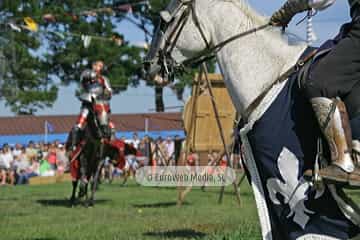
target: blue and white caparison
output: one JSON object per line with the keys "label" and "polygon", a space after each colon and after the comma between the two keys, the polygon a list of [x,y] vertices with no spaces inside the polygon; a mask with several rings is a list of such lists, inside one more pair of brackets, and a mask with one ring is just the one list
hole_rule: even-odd
{"label": "blue and white caparison", "polygon": [[[161,13],[161,23],[154,36],[150,50],[145,59],[145,68],[149,77],[158,79],[165,78],[175,69],[185,63],[191,63],[191,59],[199,60],[198,56],[205,55],[212,49],[217,60],[227,88],[238,113],[244,116],[252,102],[266,89],[268,90],[258,105],[248,116],[248,123],[241,131],[242,140],[245,147],[246,162],[257,205],[263,240],[305,239],[320,240],[350,239],[360,234],[360,216],[357,208],[346,198],[341,189],[328,184],[322,188],[315,188],[303,178],[304,171],[313,168],[317,152],[317,141],[320,133],[310,105],[296,83],[295,76],[274,84],[281,75],[294,65],[307,47],[306,44],[290,45],[278,28],[266,26],[268,19],[257,13],[243,0],[172,0],[166,10]],[[236,35],[240,36],[223,45],[220,44]]]}

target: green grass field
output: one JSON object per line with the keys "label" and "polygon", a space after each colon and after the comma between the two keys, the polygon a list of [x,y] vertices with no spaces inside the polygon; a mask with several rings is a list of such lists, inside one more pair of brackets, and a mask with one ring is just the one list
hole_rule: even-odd
{"label": "green grass field", "polygon": [[71,189],[70,183],[42,186],[26,186],[4,187],[0,188],[0,239],[13,240],[17,239],[36,240],[85,239],[83,240],[102,239],[236,239],[260,239],[260,232],[255,205],[250,188],[247,183],[243,184],[241,191],[242,197],[242,206],[239,207],[232,192],[232,188],[227,188],[224,197],[223,205],[216,204],[219,193],[219,188],[210,188],[203,192],[199,189],[195,189],[187,196],[185,205],[181,207],[176,206],[177,190],[172,188],[148,188],[138,186],[131,181],[126,187],[121,187],[119,183],[107,184],[102,184],[96,196],[97,201],[95,207],[87,209],[80,205],[69,209],[67,199]]}
{"label": "green grass field", "polygon": [[[176,189],[166,188],[147,188],[138,186],[131,182],[125,187],[121,187],[118,183],[108,184],[103,184],[97,194],[97,201],[95,207],[87,209],[80,205],[69,209],[67,199],[71,190],[70,183],[44,186],[27,186],[5,187],[0,188],[0,240],[63,240],[124,239],[207,239],[211,240],[230,239],[261,239],[255,204],[250,187],[246,182],[241,187],[242,207],[238,207],[231,187],[227,188],[222,205],[217,204],[219,188],[210,188],[205,192],[195,188],[188,196],[185,205],[180,208],[176,206],[176,199],[177,193]],[[360,203],[360,192],[355,192],[351,195]]]}

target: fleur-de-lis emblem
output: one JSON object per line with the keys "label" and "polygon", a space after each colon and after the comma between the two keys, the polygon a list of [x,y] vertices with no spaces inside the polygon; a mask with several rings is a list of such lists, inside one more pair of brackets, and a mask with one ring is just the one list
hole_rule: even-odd
{"label": "fleur-de-lis emblem", "polygon": [[273,203],[277,205],[282,205],[277,197],[277,193],[283,196],[284,204],[288,204],[290,208],[290,212],[287,216],[287,218],[293,218],[293,221],[304,229],[310,218],[308,214],[314,214],[314,212],[306,208],[305,203],[308,200],[307,193],[310,187],[310,184],[302,179],[298,180],[299,170],[299,161],[295,155],[290,151],[284,147],[278,159],[278,166],[281,175],[285,182],[281,181],[280,179],[274,178],[268,179],[267,184],[267,188],[269,192],[270,198]]}

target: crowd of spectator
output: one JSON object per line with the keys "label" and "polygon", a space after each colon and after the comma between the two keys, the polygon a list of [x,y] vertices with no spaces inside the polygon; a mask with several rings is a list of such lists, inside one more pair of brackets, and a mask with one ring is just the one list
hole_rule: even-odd
{"label": "crowd of spectator", "polygon": [[[42,176],[50,176],[61,175],[69,171],[70,163],[64,145],[58,141],[47,143],[42,142],[36,143],[31,141],[25,146],[18,144],[11,146],[5,143],[0,150],[0,186],[7,185],[18,185],[28,183],[31,177]],[[173,138],[169,137],[165,139],[160,137],[156,139],[152,139],[147,136],[140,139],[137,133],[134,133],[132,138],[128,139],[121,137],[122,140],[136,148],[140,154],[138,155],[130,155],[126,156],[126,168],[130,170],[132,176],[134,175],[137,168],[141,166],[154,165],[174,165],[176,152],[175,147],[175,141],[182,141],[177,137]],[[114,166],[111,166],[111,174],[120,175],[123,173],[123,169],[118,169]],[[108,165],[112,165],[112,161],[108,161]]]}
{"label": "crowd of spectator", "polygon": [[[58,141],[47,143],[42,142],[36,143],[31,141],[25,146],[18,144],[11,146],[4,144],[0,150],[0,186],[5,185],[15,185],[28,183],[31,177],[42,176],[57,176],[69,172],[70,164],[64,145]],[[147,136],[140,138],[136,132],[129,140],[121,136],[122,140],[136,148],[139,154],[131,154],[126,156],[126,168],[132,177],[140,166],[160,166],[189,165],[199,165],[199,154],[192,152],[185,154],[184,150],[183,141],[179,136],[163,138],[159,137],[154,140]],[[120,176],[125,173],[124,169],[118,169],[112,161],[106,161],[104,175],[111,176],[112,179],[115,176]],[[217,152],[212,152],[207,155],[208,161],[208,165],[219,164]],[[232,154],[231,165],[236,167],[241,163],[239,154]],[[224,156],[220,164],[226,164],[227,160]]]}
{"label": "crowd of spectator", "polygon": [[184,141],[177,136],[164,138],[159,137],[154,139],[146,136],[140,139],[136,132],[132,137],[133,138],[128,139],[121,137],[122,140],[131,145],[137,149],[139,154],[135,155],[130,155],[132,154],[126,156],[126,165],[124,169],[117,169],[116,166],[107,166],[108,169],[114,169],[112,170],[108,170],[114,172],[114,176],[119,176],[125,173],[124,170],[128,170],[129,176],[134,176],[137,169],[142,166],[163,166],[176,165],[180,154],[181,142]]}
{"label": "crowd of spectator", "polygon": [[42,143],[44,142],[36,143],[31,141],[25,146],[17,143],[14,147],[7,144],[3,145],[0,151],[0,185],[26,184],[31,177],[40,176],[53,176],[62,174],[69,169],[69,161],[63,144],[58,141],[54,141],[53,143]]}

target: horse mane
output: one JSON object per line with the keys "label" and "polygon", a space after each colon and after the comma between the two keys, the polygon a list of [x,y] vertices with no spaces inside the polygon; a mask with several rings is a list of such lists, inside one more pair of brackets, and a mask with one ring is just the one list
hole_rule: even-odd
{"label": "horse mane", "polygon": [[[247,17],[247,22],[246,24],[249,29],[253,28],[255,26],[259,26],[267,24],[269,21],[269,17],[261,14],[250,5],[247,0],[214,0],[216,1],[229,2],[233,4],[243,12]],[[288,32],[282,33],[280,29],[281,28],[272,27],[266,31],[273,36],[275,38],[277,38],[281,40],[290,45],[297,45],[301,43],[305,42],[305,40],[293,33]]]}
{"label": "horse mane", "polygon": [[254,9],[251,6],[248,2],[247,0],[221,0],[225,2],[230,2],[234,4],[236,6],[241,9],[244,14],[247,15],[251,25],[257,24],[260,25],[266,24],[268,22],[268,18],[267,17],[262,15],[259,13]]}

